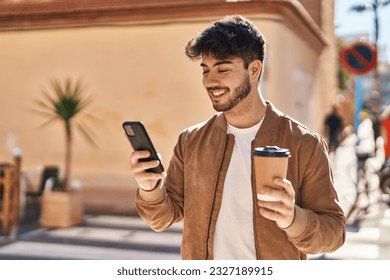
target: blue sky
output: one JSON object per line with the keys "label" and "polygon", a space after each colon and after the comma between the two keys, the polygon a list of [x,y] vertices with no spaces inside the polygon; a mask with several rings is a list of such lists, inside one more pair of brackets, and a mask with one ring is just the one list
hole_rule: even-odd
{"label": "blue sky", "polygon": [[[338,36],[342,37],[346,42],[355,40],[359,37],[368,35],[370,43],[374,41],[374,15],[373,11],[367,11],[363,13],[360,13],[349,11],[350,7],[359,2],[370,3],[374,0],[364,0],[360,1],[356,0],[335,0],[335,31]],[[380,54],[381,60],[387,59],[385,60],[390,63],[390,5],[388,5],[379,9],[380,30],[379,39],[379,46],[386,46],[386,50],[385,53]]]}

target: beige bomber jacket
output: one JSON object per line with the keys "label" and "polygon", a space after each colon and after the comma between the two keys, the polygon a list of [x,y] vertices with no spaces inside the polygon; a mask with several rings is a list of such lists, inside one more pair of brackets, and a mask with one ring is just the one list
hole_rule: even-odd
{"label": "beige bomber jacket", "polygon": [[[341,247],[345,240],[345,217],[337,202],[337,196],[333,184],[333,179],[328,157],[326,144],[321,136],[277,110],[271,103],[267,101],[267,108],[265,118],[252,144],[252,148],[271,145],[289,149],[291,153],[287,176],[296,192],[295,218],[292,224],[286,229],[279,228],[276,223],[261,216],[258,211],[253,174],[252,178],[253,210],[253,220],[257,259],[307,259],[307,254],[331,252]],[[163,231],[173,224],[184,219],[181,253],[183,259],[213,259],[213,240],[216,222],[221,204],[224,182],[234,145],[234,136],[227,133],[225,116],[221,112],[203,123],[189,128],[181,133],[167,172],[167,177],[162,186],[148,193],[139,189],[136,200],[136,207],[139,214],[155,231]]]}

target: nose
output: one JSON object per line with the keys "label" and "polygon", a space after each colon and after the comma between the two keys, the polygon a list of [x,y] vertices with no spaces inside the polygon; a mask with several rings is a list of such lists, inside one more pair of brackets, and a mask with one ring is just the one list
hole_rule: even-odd
{"label": "nose", "polygon": [[219,85],[220,83],[216,76],[210,71],[208,74],[203,76],[203,83],[206,88],[213,87],[215,87]]}

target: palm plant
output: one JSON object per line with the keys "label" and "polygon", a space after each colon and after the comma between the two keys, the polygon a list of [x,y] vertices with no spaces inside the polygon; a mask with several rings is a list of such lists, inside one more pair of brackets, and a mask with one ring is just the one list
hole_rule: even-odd
{"label": "palm plant", "polygon": [[66,79],[64,83],[62,83],[58,80],[52,80],[51,85],[51,94],[46,90],[43,91],[44,96],[44,100],[37,100],[37,105],[41,108],[35,110],[50,118],[43,124],[50,123],[55,120],[59,120],[63,123],[65,130],[65,167],[63,180],[57,188],[64,191],[70,191],[70,180],[72,156],[73,130],[74,125],[76,125],[87,139],[93,143],[94,143],[93,138],[90,136],[92,131],[84,124],[75,121],[75,117],[79,115],[84,111],[85,107],[89,105],[91,101],[91,97],[84,97],[83,88],[80,80],[73,83],[71,79]]}
{"label": "palm plant", "polygon": [[[377,46],[378,44],[380,27],[379,24],[379,14],[378,12],[379,8],[386,6],[390,4],[390,0],[373,0],[373,1],[365,3],[358,3],[354,5],[349,9],[352,11],[361,13],[364,12],[369,11],[373,11],[374,13],[374,31],[375,29],[374,46],[377,51]],[[379,77],[378,66],[376,66],[374,70],[374,90],[379,90]]]}

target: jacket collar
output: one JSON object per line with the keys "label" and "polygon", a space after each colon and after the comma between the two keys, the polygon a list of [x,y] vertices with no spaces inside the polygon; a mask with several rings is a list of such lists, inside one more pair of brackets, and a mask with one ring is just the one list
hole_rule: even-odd
{"label": "jacket collar", "polygon": [[[280,117],[284,115],[284,114],[277,109],[270,101],[265,101],[266,103],[266,112],[263,123],[262,124],[259,130],[258,134],[261,133],[265,133],[269,130],[278,126],[279,122],[281,121]],[[216,125],[226,133],[227,131],[227,124],[226,119],[224,115],[225,114],[221,112],[216,115]]]}
{"label": "jacket collar", "polygon": [[270,101],[265,101],[267,106],[266,111],[266,113],[262,124],[257,134],[264,134],[268,132],[270,130],[276,128],[279,124],[281,120],[281,116],[285,115],[277,109]]}

